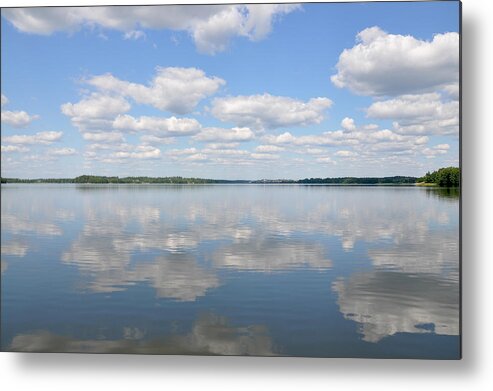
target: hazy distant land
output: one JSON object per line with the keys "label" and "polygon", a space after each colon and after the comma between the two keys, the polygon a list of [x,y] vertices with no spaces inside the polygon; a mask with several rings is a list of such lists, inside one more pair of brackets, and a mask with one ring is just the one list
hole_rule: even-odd
{"label": "hazy distant land", "polygon": [[457,187],[460,183],[460,168],[449,167],[447,168],[442,168],[432,173],[428,173],[421,178],[408,176],[370,177],[360,177],[308,178],[296,180],[284,179],[237,180],[212,179],[196,178],[186,178],[178,176],[170,177],[163,177],[131,176],[125,177],[84,175],[73,178],[45,178],[31,179],[9,178],[1,178],[1,183],[63,183],[86,184],[323,184],[346,185],[412,185],[416,184],[425,186],[434,185],[445,187]]}

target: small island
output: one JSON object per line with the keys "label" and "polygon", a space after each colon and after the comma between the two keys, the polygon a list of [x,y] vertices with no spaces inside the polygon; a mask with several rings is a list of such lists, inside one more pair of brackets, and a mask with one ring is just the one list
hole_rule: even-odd
{"label": "small island", "polygon": [[45,178],[31,179],[9,178],[1,178],[1,184],[16,183],[40,183],[95,184],[174,184],[178,185],[199,184],[290,184],[313,185],[411,185],[425,186],[456,187],[460,186],[460,169],[455,167],[448,167],[439,169],[420,178],[408,176],[372,177],[360,177],[308,178],[296,180],[284,179],[237,180],[210,179],[198,178],[185,178],[180,176],[166,177],[146,177],[148,176],[130,177],[83,175],[73,178]]}

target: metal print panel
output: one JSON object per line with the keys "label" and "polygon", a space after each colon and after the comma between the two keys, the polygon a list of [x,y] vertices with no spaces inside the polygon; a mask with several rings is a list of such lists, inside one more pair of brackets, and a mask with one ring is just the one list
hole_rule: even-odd
{"label": "metal print panel", "polygon": [[42,352],[447,359],[460,359],[460,3],[455,1],[391,2],[150,6],[2,8],[1,24],[2,66],[1,199],[1,351]]}

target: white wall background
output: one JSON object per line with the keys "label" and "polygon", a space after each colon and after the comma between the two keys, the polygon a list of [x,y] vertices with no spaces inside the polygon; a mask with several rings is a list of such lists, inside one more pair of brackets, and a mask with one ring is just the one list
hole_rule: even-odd
{"label": "white wall background", "polygon": [[[493,383],[493,302],[493,250],[490,246],[493,241],[492,214],[493,184],[493,144],[493,124],[491,118],[493,114],[492,78],[493,68],[493,2],[482,0],[463,0],[463,320],[463,361],[445,361],[314,359],[274,358],[150,356],[0,353],[0,386],[5,390],[116,390],[151,390],[160,389],[175,390],[217,390],[221,389],[250,390],[276,389],[287,390],[348,389],[381,390],[480,390],[489,389]],[[46,1],[0,0],[0,6],[120,4],[137,4],[138,0],[106,0]],[[196,0],[169,1],[175,3],[207,3]],[[143,4],[162,3],[166,1],[140,0]]]}

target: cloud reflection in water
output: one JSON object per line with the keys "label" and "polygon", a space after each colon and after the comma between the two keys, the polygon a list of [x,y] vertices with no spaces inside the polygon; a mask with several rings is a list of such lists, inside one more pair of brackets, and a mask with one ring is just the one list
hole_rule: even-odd
{"label": "cloud reflection in water", "polygon": [[135,329],[129,336],[129,328],[124,328],[122,340],[81,340],[56,334],[46,331],[41,331],[29,334],[20,334],[14,337],[10,346],[9,351],[36,352],[68,352],[91,353],[122,353],[145,354],[183,354],[206,355],[244,355],[267,356],[275,355],[271,339],[265,326],[258,325],[234,327],[230,325],[227,319],[212,313],[207,313],[199,317],[194,324],[190,333],[182,335],[170,335],[152,339],[144,339],[142,334],[137,333],[137,338],[135,338]]}

